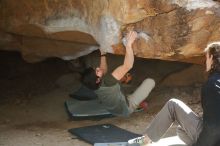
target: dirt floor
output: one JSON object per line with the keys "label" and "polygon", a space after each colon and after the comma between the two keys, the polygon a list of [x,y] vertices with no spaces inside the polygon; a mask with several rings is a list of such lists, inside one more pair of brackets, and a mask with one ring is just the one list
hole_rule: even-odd
{"label": "dirt floor", "polygon": [[[79,87],[79,74],[74,72],[68,67],[70,63],[56,59],[50,59],[40,63],[30,64],[23,61],[18,53],[1,52],[0,55],[0,69],[1,67],[0,79],[0,146],[90,146],[90,144],[84,142],[69,133],[68,129],[72,128],[98,124],[104,124],[109,123],[136,133],[143,133],[146,127],[159,109],[163,106],[166,101],[173,97],[179,98],[184,101],[195,110],[198,114],[202,115],[200,104],[200,93],[201,85],[204,79],[201,67],[196,65],[188,65],[175,63],[167,63],[155,61],[148,61],[148,63],[139,60],[137,66],[141,69],[132,71],[135,81],[128,85],[123,86],[129,90],[133,90],[136,85],[147,76],[151,76],[157,81],[157,85],[147,100],[149,104],[148,110],[132,114],[129,118],[116,117],[97,120],[92,119],[88,120],[74,121],[69,119],[68,115],[64,106],[65,100],[69,98],[69,94],[74,91]],[[175,135],[175,128],[171,128],[169,135]],[[171,72],[164,70],[169,70],[174,69],[171,76]],[[146,66],[145,70],[143,70],[143,66]]]}

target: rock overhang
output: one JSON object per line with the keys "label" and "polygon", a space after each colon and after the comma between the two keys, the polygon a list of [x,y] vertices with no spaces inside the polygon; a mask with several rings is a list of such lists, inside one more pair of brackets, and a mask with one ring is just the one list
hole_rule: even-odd
{"label": "rock overhang", "polygon": [[46,0],[37,2],[33,0],[28,1],[22,0],[18,3],[15,3],[14,0],[0,0],[1,8],[0,15],[2,19],[0,21],[1,32],[0,37],[0,48],[6,50],[16,50],[21,52],[25,60],[32,62],[37,62],[49,57],[58,57],[66,60],[70,60],[87,54],[98,49],[102,49],[103,51],[115,54],[123,54],[125,50],[122,41],[128,27],[132,27],[139,32],[140,36],[134,45],[134,52],[137,57],[180,61],[196,63],[202,63],[201,58],[203,55],[203,48],[210,42],[220,40],[220,15],[219,2],[210,0],[170,0],[166,1],[160,0],[109,0],[95,0],[91,1],[83,0],[56,1]]}

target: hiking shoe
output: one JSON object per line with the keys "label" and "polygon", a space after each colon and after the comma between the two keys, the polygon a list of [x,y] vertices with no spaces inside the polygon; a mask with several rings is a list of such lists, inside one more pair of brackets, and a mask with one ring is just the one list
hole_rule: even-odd
{"label": "hiking shoe", "polygon": [[148,104],[146,101],[142,101],[139,105],[139,109],[140,108],[144,110],[147,110]]}
{"label": "hiking shoe", "polygon": [[138,137],[133,139],[128,140],[128,146],[144,146],[145,144],[145,138],[143,135],[142,137]]}

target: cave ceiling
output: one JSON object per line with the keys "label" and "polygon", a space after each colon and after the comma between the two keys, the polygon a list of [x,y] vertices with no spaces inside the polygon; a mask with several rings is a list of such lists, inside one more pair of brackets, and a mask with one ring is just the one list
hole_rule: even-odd
{"label": "cave ceiling", "polygon": [[220,41],[220,4],[218,0],[125,0],[67,0],[63,1],[57,0],[0,0],[0,50],[19,51],[27,62],[38,62],[50,57],[58,57],[68,61],[88,54],[95,50],[100,49],[106,52],[114,54],[124,54],[123,38],[127,31],[132,28],[138,32],[138,38],[133,45],[135,56],[148,59],[156,59],[197,63],[202,63],[203,50],[209,42]]}

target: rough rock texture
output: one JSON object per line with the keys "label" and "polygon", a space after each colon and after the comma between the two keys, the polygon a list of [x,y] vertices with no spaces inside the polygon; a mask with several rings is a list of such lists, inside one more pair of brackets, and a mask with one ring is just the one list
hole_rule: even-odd
{"label": "rough rock texture", "polygon": [[107,52],[117,54],[121,54],[125,51],[121,41],[128,28],[132,27],[139,32],[139,38],[134,45],[136,56],[146,58],[153,58],[167,60],[175,60],[188,62],[201,63],[201,57],[203,49],[207,43],[220,40],[220,4],[218,0],[126,0],[67,0],[63,1],[55,0],[19,0],[19,2],[12,0],[0,0],[0,49],[9,50],[16,50],[21,52],[24,59],[30,62],[37,62],[49,57],[58,57],[67,60],[73,59],[89,53],[94,50],[100,48]]}

